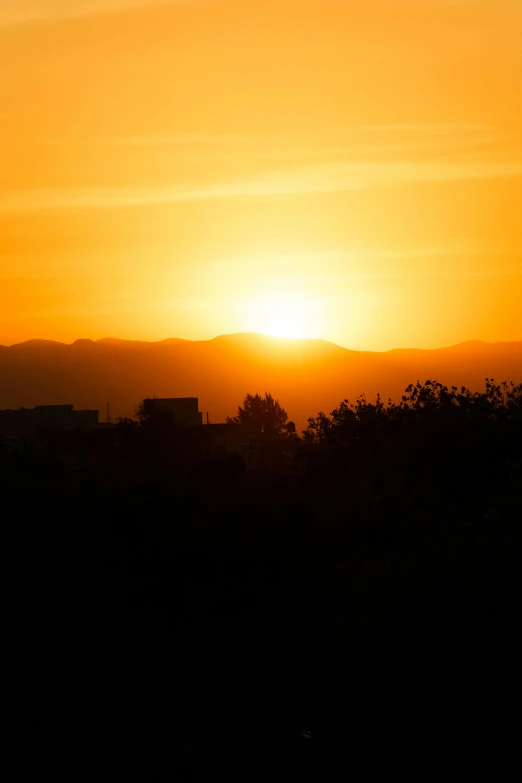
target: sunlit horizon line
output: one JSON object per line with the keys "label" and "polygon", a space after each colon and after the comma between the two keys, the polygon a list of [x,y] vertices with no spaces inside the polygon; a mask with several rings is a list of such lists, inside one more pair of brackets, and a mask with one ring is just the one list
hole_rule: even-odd
{"label": "sunlit horizon line", "polygon": [[10,348],[32,343],[50,343],[70,347],[79,342],[90,342],[94,344],[113,341],[123,343],[142,343],[153,345],[174,341],[196,344],[196,343],[211,342],[224,338],[247,337],[267,338],[271,341],[284,342],[304,342],[325,343],[355,353],[379,353],[383,354],[398,351],[409,351],[430,352],[474,344],[489,345],[501,345],[506,344],[513,345],[522,344],[522,338],[507,340],[495,340],[491,341],[471,338],[466,340],[430,348],[415,346],[398,346],[384,350],[353,348],[328,339],[303,335],[299,336],[272,334],[266,331],[241,331],[216,335],[212,337],[201,339],[194,339],[179,337],[169,337],[156,340],[149,340],[138,338],[103,337],[94,339],[86,337],[80,337],[68,342],[51,338],[29,338],[8,345],[0,342],[0,348]]}

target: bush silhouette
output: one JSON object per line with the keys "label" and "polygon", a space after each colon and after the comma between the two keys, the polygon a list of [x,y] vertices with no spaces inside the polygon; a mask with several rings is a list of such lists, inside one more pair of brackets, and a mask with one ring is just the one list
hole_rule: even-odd
{"label": "bush silhouette", "polygon": [[262,397],[258,394],[247,394],[244,399],[243,406],[238,406],[237,416],[227,417],[226,422],[232,425],[251,428],[265,435],[280,435],[286,431],[288,426],[288,415],[277,400],[273,398],[271,394],[267,393]]}

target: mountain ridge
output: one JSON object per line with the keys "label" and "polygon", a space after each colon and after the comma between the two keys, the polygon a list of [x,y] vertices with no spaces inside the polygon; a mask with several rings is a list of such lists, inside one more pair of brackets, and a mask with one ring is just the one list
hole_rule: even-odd
{"label": "mountain ridge", "polygon": [[113,417],[133,415],[137,403],[145,397],[199,397],[201,411],[209,412],[211,422],[222,421],[235,412],[247,393],[270,393],[279,400],[299,429],[305,428],[308,417],[333,410],[345,397],[353,401],[361,394],[372,400],[378,392],[382,398],[398,400],[410,383],[432,379],[448,385],[465,386],[473,391],[484,390],[485,378],[522,382],[522,342],[488,343],[477,341],[439,349],[398,349],[387,352],[370,352],[350,350],[326,341],[294,338],[279,338],[251,333],[240,333],[202,341],[169,339],[161,341],[120,341],[116,338],[106,338],[99,341],[81,339],[70,344],[53,341],[29,341],[0,349],[0,408],[32,407],[37,404],[73,403],[76,407],[104,411],[109,400]]}
{"label": "mountain ridge", "polygon": [[361,354],[376,354],[381,355],[402,352],[432,352],[470,347],[489,346],[507,346],[522,345],[522,340],[504,341],[487,341],[474,339],[448,345],[439,346],[435,348],[405,347],[398,347],[382,351],[355,349],[340,345],[332,341],[319,338],[303,337],[282,337],[256,332],[239,332],[220,335],[204,340],[192,340],[185,338],[171,337],[158,340],[145,340],[108,337],[95,339],[87,338],[77,338],[70,343],[54,340],[34,338],[8,345],[0,344],[0,348],[15,348],[47,346],[60,346],[69,347],[85,345],[116,345],[124,347],[129,347],[133,345],[152,346],[188,344],[192,345],[214,343],[222,341],[257,340],[274,345],[296,346],[301,344],[310,344],[334,347],[341,350]]}

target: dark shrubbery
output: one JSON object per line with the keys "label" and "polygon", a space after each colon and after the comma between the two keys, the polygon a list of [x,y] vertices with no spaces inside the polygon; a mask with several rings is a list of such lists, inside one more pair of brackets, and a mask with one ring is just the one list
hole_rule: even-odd
{"label": "dark shrubbery", "polygon": [[219,775],[231,779],[333,779],[334,771],[354,780],[374,780],[379,776],[436,780],[449,776],[502,777],[501,766],[514,763],[522,651],[520,646],[522,522],[522,386],[488,380],[483,394],[430,382],[409,387],[400,403],[343,402],[329,416],[319,413],[299,440],[281,424],[279,436],[271,426],[245,455],[200,453],[179,428],[123,423],[111,431],[54,435],[28,443],[0,443],[2,518],[13,617],[14,679],[18,688],[16,723],[21,759],[32,759],[69,779],[200,780]]}

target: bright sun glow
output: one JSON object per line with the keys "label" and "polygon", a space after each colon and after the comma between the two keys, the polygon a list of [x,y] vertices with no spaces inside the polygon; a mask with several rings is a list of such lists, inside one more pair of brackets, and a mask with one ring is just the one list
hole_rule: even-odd
{"label": "bright sun glow", "polygon": [[278,322],[275,322],[271,324],[263,330],[264,334],[272,336],[287,337],[299,338],[305,336],[302,329],[298,324],[287,321],[288,322],[282,321]]}
{"label": "bright sun glow", "polygon": [[278,290],[265,292],[249,300],[245,304],[247,311],[247,331],[256,331],[272,336],[297,338],[315,336],[322,332],[322,314],[323,304],[321,300],[312,298],[305,295],[293,294]]}

